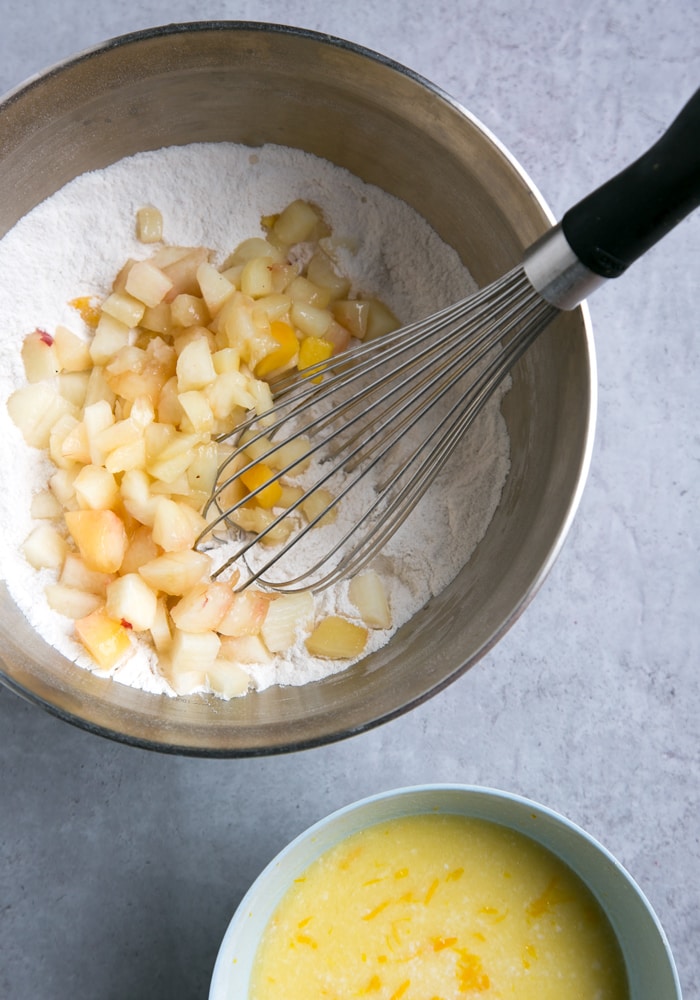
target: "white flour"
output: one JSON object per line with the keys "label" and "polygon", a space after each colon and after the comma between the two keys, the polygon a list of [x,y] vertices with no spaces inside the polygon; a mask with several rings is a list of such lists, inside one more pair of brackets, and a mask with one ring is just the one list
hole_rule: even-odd
{"label": "white flour", "polygon": [[[134,238],[134,212],[148,202],[162,209],[167,243],[211,247],[219,264],[242,239],[261,234],[260,216],[276,212],[297,197],[318,203],[333,231],[332,243],[341,268],[352,281],[354,292],[377,295],[405,322],[415,320],[462,297],[475,286],[455,252],[441,241],[422,218],[402,202],[329,163],[295,150],[270,145],[256,150],[229,144],[203,144],[139,154],[102,170],[79,177],[24,217],[0,243],[0,402],[0,465],[4,478],[0,494],[0,557],[4,579],[16,603],[39,633],[62,653],[90,670],[95,667],[72,636],[72,622],[50,610],[42,593],[54,576],[50,571],[35,572],[21,556],[21,545],[34,525],[29,512],[32,493],[45,486],[49,462],[27,446],[4,407],[10,393],[25,381],[19,350],[24,336],[37,327],[53,330],[59,323],[83,334],[82,322],[67,302],[79,295],[104,295],[127,257],[147,257],[151,251]],[[422,504],[373,564],[387,582],[395,630],[452,580],[484,534],[497,505],[509,465],[509,440],[496,397]],[[273,684],[301,684],[345,668],[348,663],[309,658],[301,640],[289,654],[250,668],[253,685],[260,689]],[[143,644],[111,674],[116,679],[151,692],[173,693],[158,672],[153,654]],[[342,585],[318,596],[318,610],[358,617]],[[372,631],[368,652],[384,644],[393,632]]]}

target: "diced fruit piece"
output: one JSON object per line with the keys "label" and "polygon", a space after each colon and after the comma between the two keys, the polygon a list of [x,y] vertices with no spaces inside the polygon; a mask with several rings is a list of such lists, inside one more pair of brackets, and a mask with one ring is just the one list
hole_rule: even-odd
{"label": "diced fruit piece", "polygon": [[187,477],[190,487],[193,491],[202,492],[208,495],[213,489],[216,481],[219,462],[218,445],[214,442],[198,446],[187,469]]}
{"label": "diced fruit piece", "polygon": [[68,304],[78,311],[84,323],[91,328],[96,328],[100,315],[100,307],[99,302],[94,296],[81,296],[71,300]]}
{"label": "diced fruit piece", "polygon": [[254,409],[259,416],[263,416],[272,406],[272,393],[269,385],[265,380],[259,379],[251,379],[249,383],[249,389],[254,399]]}
{"label": "diced fruit piece", "polygon": [[84,407],[82,421],[84,425],[90,449],[91,459],[94,464],[102,464],[104,453],[98,442],[101,434],[105,429],[113,425],[115,421],[111,406],[107,400],[99,400]]}
{"label": "diced fruit piece", "polygon": [[292,594],[285,594],[270,602],[269,608],[262,627],[261,634],[267,648],[272,652],[281,652],[290,648],[296,640],[298,631],[307,628],[312,620],[314,607],[312,594],[308,590]]}
{"label": "diced fruit piece", "polygon": [[139,326],[144,330],[161,334],[165,334],[169,332],[172,326],[170,308],[170,304],[166,302],[162,302],[154,307],[146,307]]}
{"label": "diced fruit piece", "polygon": [[209,401],[204,393],[198,390],[191,390],[178,395],[178,399],[191,428],[195,433],[200,434],[210,433],[214,428],[215,418]]}
{"label": "diced fruit piece", "polygon": [[331,293],[329,289],[321,287],[302,275],[297,275],[288,285],[286,289],[286,294],[295,302],[305,303],[319,308],[324,309],[328,306],[331,300]]}
{"label": "diced fruit piece", "polygon": [[86,617],[103,605],[103,598],[96,594],[83,591],[59,583],[46,585],[45,592],[48,605],[58,613],[74,620]]}
{"label": "diced fruit piece", "polygon": [[100,572],[111,573],[115,572],[120,568],[127,546],[127,535],[123,522],[117,514],[110,510],[78,510],[67,511],[65,517],[69,532],[75,541],[84,560],[89,567]]}
{"label": "diced fruit piece", "polygon": [[23,545],[23,552],[26,559],[35,569],[48,568],[57,569],[61,567],[67,551],[67,544],[65,539],[54,526],[47,523],[42,523],[32,530]]}
{"label": "diced fruit piece", "polygon": [[270,295],[275,291],[269,258],[257,257],[249,260],[244,264],[240,277],[240,288],[243,293],[255,299]]}
{"label": "diced fruit piece", "polygon": [[273,372],[291,362],[299,352],[299,342],[293,328],[288,323],[280,321],[274,321],[270,323],[269,331],[273,339],[277,342],[278,346],[263,357],[256,365],[254,370],[256,378],[264,378]]}
{"label": "diced fruit piece", "polygon": [[351,338],[351,334],[349,330],[334,319],[333,318],[330,324],[324,333],[323,338],[331,344],[335,354],[342,353],[350,347]]}
{"label": "diced fruit piece", "polygon": [[77,508],[77,503],[73,486],[74,480],[77,474],[77,469],[59,469],[49,478],[49,484],[51,491],[57,499],[66,510]]}
{"label": "diced fruit piece", "polygon": [[190,695],[206,688],[207,684],[207,676],[205,670],[195,668],[189,669],[179,661],[177,667],[172,666],[169,657],[172,647],[172,642],[170,646],[160,657],[160,667],[162,672],[175,694],[179,696]]}
{"label": "diced fruit piece", "polygon": [[113,291],[105,300],[102,305],[102,311],[122,323],[131,328],[138,326],[142,319],[146,308],[143,302],[126,292]]}
{"label": "diced fruit piece", "polygon": [[221,641],[221,651],[219,655],[222,659],[229,660],[235,663],[241,663],[245,666],[252,663],[272,663],[272,655],[259,635],[238,635],[240,636],[224,637]]}
{"label": "diced fruit piece", "polygon": [[158,242],[162,240],[163,232],[163,221],[162,214],[159,209],[150,205],[146,205],[139,209],[136,216],[136,229],[137,239],[142,243],[149,244]]}
{"label": "diced fruit piece", "polygon": [[278,504],[281,494],[281,487],[279,481],[275,479],[272,469],[264,463],[258,463],[240,474],[240,478],[247,489],[251,492],[261,487],[260,491],[254,498],[256,503],[264,509],[270,509]]}
{"label": "diced fruit piece", "polygon": [[166,295],[166,300],[171,301],[178,295],[182,294],[199,295],[199,286],[197,280],[197,272],[201,264],[208,259],[209,251],[203,247],[187,248],[184,253],[168,264],[161,264],[163,272],[172,283],[172,287]]}
{"label": "diced fruit piece", "polygon": [[51,386],[43,381],[18,388],[9,398],[7,404],[8,413],[21,432],[26,443],[37,448],[44,448],[48,446],[52,427],[64,413],[73,413],[73,408],[70,403],[58,394]]}
{"label": "diced fruit piece", "polygon": [[121,623],[109,617],[103,608],[99,608],[90,614],[76,621],[75,626],[77,636],[95,661],[103,670],[110,670],[131,650],[131,642],[128,630]]}
{"label": "diced fruit piece", "polygon": [[207,682],[212,691],[224,698],[227,699],[245,694],[250,685],[250,676],[235,662],[218,657],[207,670],[206,674]]}
{"label": "diced fruit piece", "polygon": [[121,321],[103,313],[98,323],[94,336],[89,345],[90,356],[94,365],[99,366],[105,366],[121,348],[128,346],[130,337],[130,328]]}
{"label": "diced fruit piece", "polygon": [[45,490],[33,495],[31,503],[31,516],[38,519],[53,519],[62,515],[63,509],[56,497],[49,490]]}
{"label": "diced fruit piece", "polygon": [[302,487],[283,483],[279,502],[279,506],[286,509],[297,503],[304,495],[304,491]]}
{"label": "diced fruit piece", "polygon": [[120,574],[137,572],[140,567],[161,555],[162,551],[153,539],[151,529],[147,526],[139,523],[129,534],[129,540],[126,552],[120,568]]}
{"label": "diced fruit piece", "polygon": [[55,376],[61,370],[57,355],[53,336],[43,330],[37,329],[24,338],[21,352],[26,378],[32,384]]}
{"label": "diced fruit piece", "polygon": [[272,233],[276,241],[286,245],[291,245],[309,240],[317,231],[322,222],[320,214],[314,207],[307,202],[297,199],[289,204],[277,217],[272,227]]}
{"label": "diced fruit piece", "polygon": [[81,507],[93,509],[112,509],[117,505],[119,498],[119,489],[113,474],[102,466],[89,464],[83,466],[78,473],[74,481],[74,488],[77,500]]}
{"label": "diced fruit piece", "polygon": [[238,410],[244,412],[253,408],[255,404],[255,400],[249,389],[250,379],[247,379],[240,371],[229,371],[218,374],[213,382],[207,386],[206,395],[214,415],[218,419],[225,419]]}
{"label": "diced fruit piece", "polygon": [[227,259],[224,265],[225,269],[234,265],[243,264],[255,258],[266,258],[272,262],[276,262],[282,259],[280,252],[270,243],[266,240],[260,237],[252,237],[242,241]]}
{"label": "diced fruit piece", "polygon": [[225,277],[208,261],[204,261],[199,266],[196,272],[196,278],[202,295],[212,316],[215,316],[223,304],[233,293],[234,287],[229,280]]}
{"label": "diced fruit piece", "polygon": [[155,509],[152,532],[154,542],[167,552],[181,551],[192,548],[198,536],[206,527],[206,521],[189,505],[164,497],[159,497]]}
{"label": "diced fruit piece", "polygon": [[357,608],[364,622],[368,627],[378,629],[387,629],[391,627],[392,619],[384,582],[380,575],[374,570],[368,570],[355,577],[350,581],[348,594],[351,601]]}
{"label": "diced fruit piece", "polygon": [[178,391],[182,393],[194,389],[203,389],[217,377],[208,343],[204,337],[200,337],[187,344],[179,355],[176,369],[178,381]]}
{"label": "diced fruit piece", "polygon": [[193,457],[193,451],[200,443],[199,435],[179,433],[172,427],[158,423],[147,426],[144,436],[146,447],[146,470],[154,477],[166,482],[172,482],[186,471]]}
{"label": "diced fruit piece", "polygon": [[[243,530],[258,535],[267,532],[260,540],[264,545],[279,545],[287,540],[296,523],[292,516],[287,516],[273,527],[269,527],[276,518],[275,514],[259,506],[249,507],[244,506],[230,513],[230,519]],[[227,493],[226,497],[227,503],[229,498]]]}
{"label": "diced fruit piece", "polygon": [[95,594],[105,597],[107,584],[111,582],[114,574],[108,574],[90,569],[78,554],[69,551],[66,555],[60,575],[59,582],[67,587]]}
{"label": "diced fruit piece", "polygon": [[365,336],[365,340],[372,340],[394,331],[400,327],[400,323],[394,314],[384,303],[377,299],[369,299],[370,308]]}
{"label": "diced fruit piece", "polygon": [[198,296],[182,293],[175,297],[171,303],[171,318],[173,326],[184,328],[195,326],[205,326],[210,320],[210,314],[204,299]]}
{"label": "diced fruit piece", "polygon": [[311,655],[331,659],[349,659],[360,655],[366,646],[368,635],[367,629],[342,617],[331,615],[321,620],[316,626],[305,642],[306,648]]}
{"label": "diced fruit piece", "polygon": [[298,436],[291,439],[280,447],[274,454],[269,456],[268,461],[271,466],[278,470],[284,470],[290,475],[300,474],[308,468],[311,459],[309,454],[311,446],[309,438],[305,436]]}
{"label": "diced fruit piece", "polygon": [[183,631],[199,633],[218,629],[219,624],[233,603],[234,595],[228,584],[217,582],[195,585],[170,611],[171,617],[176,626]]}
{"label": "diced fruit piece", "polygon": [[127,512],[143,525],[153,526],[156,509],[160,498],[155,496],[151,491],[150,487],[151,479],[142,469],[133,469],[124,473],[121,482],[121,498]]}
{"label": "diced fruit piece", "polygon": [[323,487],[319,487],[308,495],[301,504],[301,508],[305,517],[309,522],[314,521],[317,516],[321,519],[317,522],[317,526],[329,524],[336,520],[337,512],[337,505],[329,509],[333,496],[330,491]]}
{"label": "diced fruit piece", "polygon": [[151,259],[155,265],[161,268],[165,268],[186,257],[190,254],[192,248],[183,246],[173,245],[164,245],[156,250]]}
{"label": "diced fruit piece", "polygon": [[266,663],[271,662],[272,656],[259,635],[244,635],[233,637],[224,637],[221,642],[220,657],[232,662],[243,664]]}
{"label": "diced fruit piece", "polygon": [[157,599],[156,611],[153,622],[150,629],[150,634],[157,652],[163,654],[169,651],[172,641],[172,637],[169,616],[166,602],[163,598]]}
{"label": "diced fruit piece", "polygon": [[332,322],[333,318],[329,310],[303,302],[297,301],[291,306],[290,315],[292,323],[306,336],[322,338]]}
{"label": "diced fruit piece", "polygon": [[138,573],[128,573],[120,576],[107,586],[105,610],[109,616],[126,624],[137,631],[143,631],[151,628],[155,618],[157,606],[157,599],[155,593]]}
{"label": "diced fruit piece", "polygon": [[174,287],[174,281],[150,260],[136,261],[129,271],[125,286],[127,293],[144,303],[148,307],[152,308],[160,304]]}
{"label": "diced fruit piece", "polygon": [[[70,456],[77,453],[78,460],[89,460],[89,452],[85,435],[75,434],[76,430],[79,426],[77,419],[71,414],[63,414],[52,428],[49,440],[49,455],[56,466],[60,468],[69,468],[75,464]],[[69,442],[66,448],[67,456],[63,450],[63,444],[67,438]]]}
{"label": "diced fruit piece", "polygon": [[170,651],[168,677],[169,681],[180,672],[200,671],[205,672],[212,666],[218,655],[220,646],[220,638],[212,631],[196,633],[183,631],[175,628]]}
{"label": "diced fruit piece", "polygon": [[232,601],[229,608],[218,624],[217,631],[222,635],[232,637],[240,637],[246,635],[255,635],[260,633],[268,611],[271,601],[269,596],[259,591],[250,588],[239,593],[232,593]]}
{"label": "diced fruit piece", "polygon": [[212,360],[217,375],[227,372],[238,372],[240,369],[240,357],[239,352],[232,348],[226,347],[215,352],[212,356]]}
{"label": "diced fruit piece", "polygon": [[115,474],[135,469],[143,468],[145,464],[145,443],[142,439],[124,445],[113,450],[105,459],[105,466],[109,472]]}
{"label": "diced fruit piece", "polygon": [[85,396],[85,407],[103,401],[108,403],[110,407],[114,404],[116,399],[114,391],[110,387],[105,376],[105,371],[103,366],[95,365],[90,371],[88,383]]}
{"label": "diced fruit piece", "polygon": [[[83,408],[85,404],[90,377],[88,369],[83,371],[62,371],[57,378],[57,383],[59,394],[71,404],[79,409]],[[87,364],[92,364],[89,360]]]}
{"label": "diced fruit piece", "polygon": [[350,290],[350,282],[345,276],[338,273],[329,255],[323,250],[318,250],[310,259],[307,266],[307,276],[310,281],[317,285],[330,291],[332,299],[342,299]]}
{"label": "diced fruit piece", "polygon": [[211,567],[211,558],[206,554],[193,549],[166,553],[141,566],[138,571],[151,588],[172,596],[182,596],[209,574]]}
{"label": "diced fruit piece", "polygon": [[[61,457],[64,461],[54,459],[58,466],[74,463],[90,464],[92,456],[91,449],[84,423],[71,418],[73,421],[72,426],[66,428],[67,432],[62,437],[60,444]],[[50,440],[50,450],[53,446],[53,434]],[[54,427],[54,431],[60,422],[60,421]]]}
{"label": "diced fruit piece", "polygon": [[370,309],[370,304],[362,300],[339,300],[332,305],[332,312],[335,320],[348,330],[351,335],[357,339],[363,340],[366,335]]}
{"label": "diced fruit piece", "polygon": [[298,362],[298,369],[301,371],[329,359],[333,353],[333,345],[322,337],[308,336],[300,343]]}

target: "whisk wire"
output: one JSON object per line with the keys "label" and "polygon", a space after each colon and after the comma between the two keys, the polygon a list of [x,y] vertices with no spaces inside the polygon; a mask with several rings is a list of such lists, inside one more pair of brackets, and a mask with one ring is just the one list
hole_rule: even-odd
{"label": "whisk wire", "polygon": [[[241,588],[258,580],[281,593],[302,589],[320,590],[361,569],[373,555],[399,529],[446,462],[489,397],[556,312],[534,289],[520,266],[483,291],[385,338],[291,376],[285,374],[273,382],[273,406],[261,418],[254,415],[235,430],[236,446],[219,468],[220,477],[253,444],[264,441],[255,457],[218,482],[206,510],[215,504],[219,516],[211,520],[202,539],[223,523],[231,526],[234,513],[263,490],[266,482],[227,508],[220,502],[226,488],[244,472],[260,462],[266,462],[292,440],[301,436],[310,438],[306,457],[318,456],[318,474],[309,488],[251,539],[241,543],[213,575],[220,575],[295,513],[310,495],[342,474],[346,477],[325,508],[304,524],[257,569],[252,568]],[[384,475],[373,484],[373,495],[362,514],[308,567],[281,582],[269,579],[267,574],[368,476],[391,456]],[[469,375],[473,379],[416,445],[411,443],[410,433]],[[276,472],[275,479],[289,474],[298,465],[298,457]],[[287,430],[292,415],[295,429],[278,441],[275,436]]]}

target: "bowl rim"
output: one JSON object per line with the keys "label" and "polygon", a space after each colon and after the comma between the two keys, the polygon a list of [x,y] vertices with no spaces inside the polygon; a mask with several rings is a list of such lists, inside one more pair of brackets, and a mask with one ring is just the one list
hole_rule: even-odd
{"label": "bowl rim", "polygon": [[[487,821],[514,830],[535,841],[566,864],[597,897],[574,863],[529,829],[524,829],[526,816],[530,816],[534,827],[538,820],[546,820],[558,830],[579,840],[611,870],[620,886],[624,885],[633,898],[638,912],[648,920],[666,959],[666,971],[674,984],[675,996],[665,1000],[682,1000],[680,980],[667,935],[647,896],[627,869],[603,844],[577,823],[552,808],[521,794],[490,786],[449,782],[436,782],[402,786],[377,792],[341,806],[310,825],[279,850],[254,879],[233,912],[218,949],[210,983],[209,1000],[226,1000],[226,967],[231,961],[234,944],[258,897],[282,866],[307,846],[316,844],[313,854],[289,871],[291,877],[303,870],[323,853],[355,832],[395,818],[422,814],[462,815]],[[524,822],[506,822],[493,817],[481,815],[480,803],[516,808]],[[366,822],[354,824],[330,837],[326,835],[361,814],[379,810],[388,803],[395,803],[397,807],[390,815],[375,815]],[[471,802],[472,808],[465,810],[436,806],[435,801],[448,796]],[[284,887],[275,896],[274,905],[267,905],[266,910],[270,916],[290,885],[290,878],[284,878]],[[402,800],[410,806],[404,810],[398,807]]]}

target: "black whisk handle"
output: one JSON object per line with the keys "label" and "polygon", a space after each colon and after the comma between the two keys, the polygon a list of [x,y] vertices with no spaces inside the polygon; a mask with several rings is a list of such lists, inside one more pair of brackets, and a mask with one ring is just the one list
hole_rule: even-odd
{"label": "black whisk handle", "polygon": [[561,220],[561,227],[571,248],[581,262],[591,271],[605,278],[617,277],[700,204],[700,88],[662,136],[644,155],[569,210]]}

